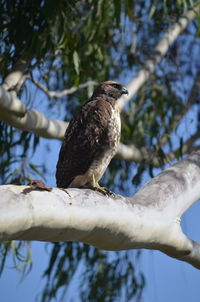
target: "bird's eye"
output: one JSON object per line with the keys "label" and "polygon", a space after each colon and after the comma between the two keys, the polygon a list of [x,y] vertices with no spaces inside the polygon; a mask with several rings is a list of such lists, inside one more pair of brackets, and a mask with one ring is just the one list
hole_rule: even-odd
{"label": "bird's eye", "polygon": [[112,84],[111,86],[117,89],[120,89],[121,88],[119,84]]}

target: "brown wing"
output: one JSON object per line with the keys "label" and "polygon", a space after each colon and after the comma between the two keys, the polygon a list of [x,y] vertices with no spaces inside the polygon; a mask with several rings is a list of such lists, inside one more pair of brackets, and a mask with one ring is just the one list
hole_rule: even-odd
{"label": "brown wing", "polygon": [[108,138],[108,125],[111,115],[111,106],[108,102],[104,101],[97,100],[93,100],[85,104],[78,113],[76,117],[71,121],[66,131],[64,141],[61,148],[57,165],[56,176],[57,187],[68,187],[75,177],[79,175],[83,174],[88,170],[94,159],[98,159],[104,151],[104,149],[106,146]]}

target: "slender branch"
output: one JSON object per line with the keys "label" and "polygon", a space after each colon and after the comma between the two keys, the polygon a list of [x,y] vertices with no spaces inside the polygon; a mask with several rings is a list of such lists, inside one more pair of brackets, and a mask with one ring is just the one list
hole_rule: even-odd
{"label": "slender branch", "polygon": [[74,241],[83,242],[107,250],[119,250],[145,248],[158,250],[170,256],[189,263],[200,270],[200,244],[189,239],[183,232],[180,225],[180,218],[189,207],[200,198],[200,150],[192,154],[161,173],[151,180],[133,196],[129,198],[118,195],[106,197],[100,193],[91,190],[69,189],[70,195],[54,187],[51,192],[38,190],[28,186],[20,186],[10,185],[0,186],[0,240],[28,240],[51,241]]}
{"label": "slender branch", "polygon": [[194,12],[194,9],[190,10],[175,23],[172,27],[167,30],[155,48],[152,57],[152,59],[148,59],[144,64],[144,68],[139,71],[135,77],[131,80],[127,86],[129,93],[128,97],[125,98],[124,96],[120,98],[119,107],[122,111],[122,109],[132,98],[141,87],[155,70],[156,66],[166,54],[170,46],[177,38],[180,34],[180,33],[184,31],[187,26],[192,20],[196,18],[196,16],[195,12],[199,13],[200,11],[200,6],[196,6]]}
{"label": "slender branch", "polygon": [[98,84],[96,81],[88,81],[84,83],[83,83],[76,87],[72,87],[68,89],[66,89],[60,92],[50,91],[42,84],[38,81],[32,77],[28,76],[25,77],[30,80],[41,90],[50,98],[60,98],[66,95],[72,94],[78,90],[84,88],[91,87],[89,86],[94,86]]}

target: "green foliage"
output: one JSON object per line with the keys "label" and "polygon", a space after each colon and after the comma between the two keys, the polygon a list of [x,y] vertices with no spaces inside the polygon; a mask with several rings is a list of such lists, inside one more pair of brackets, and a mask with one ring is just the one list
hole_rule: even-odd
{"label": "green foliage", "polygon": [[[143,274],[135,270],[133,262],[133,258],[138,259],[139,253],[125,251],[120,253],[114,252],[106,252],[84,244],[76,243],[54,243],[52,249],[48,268],[43,275],[47,278],[47,283],[42,295],[41,301],[44,302],[56,297],[58,291],[63,298],[66,291],[66,284],[68,284],[73,277],[77,269],[81,270],[79,278],[80,279],[79,290],[79,297],[80,301],[103,301],[107,302],[114,301],[122,296],[125,301],[130,301],[134,296],[137,300],[141,297],[141,293],[145,283]],[[82,267],[86,267],[85,271]]]}
{"label": "green foliage", "polygon": [[[151,56],[155,46],[166,29],[177,21],[180,16],[193,6],[193,0],[152,0],[148,1],[142,0],[102,0],[98,1],[90,0],[77,1],[73,0],[37,0],[33,1],[19,0],[2,0],[0,8],[0,76],[1,82],[23,60],[27,62],[24,72],[34,77],[50,90],[58,91],[78,85],[89,80],[102,81],[108,79],[117,79],[124,83],[128,82]],[[133,144],[141,149],[145,148],[159,158],[162,167],[167,152],[175,151],[176,157],[183,156],[184,132],[174,139],[178,125],[177,119],[182,120],[187,112],[186,107],[193,83],[199,71],[199,14],[196,21],[194,21],[169,49],[167,54],[145,85],[125,108],[122,114],[122,134],[121,141],[125,144]],[[137,271],[138,258],[131,252],[108,253],[79,243],[53,243],[48,267],[44,274],[47,282],[40,301],[51,301],[59,295],[63,297],[78,270],[81,270],[79,294],[82,301],[116,301],[123,297],[125,301],[140,299],[143,288],[145,284],[143,275]],[[39,167],[30,160],[39,145],[39,138],[31,133],[22,132],[0,122],[0,180],[1,184],[12,183],[23,184],[36,175],[48,177],[44,172],[44,167]],[[124,161],[113,160],[103,180],[104,184],[117,192],[129,195],[143,180],[144,175],[153,176],[154,170],[151,162],[147,161],[137,164]],[[25,82],[18,94],[25,99],[29,108],[35,108],[46,113],[50,118],[55,116],[55,112],[65,113],[65,118],[69,119],[86,100],[91,88],[79,90],[73,94],[54,101],[44,96],[39,107],[31,82]],[[8,255],[13,254],[15,267],[21,263],[23,272],[30,264],[30,251],[25,249],[24,244],[15,242],[1,244],[0,249],[1,254],[0,271],[2,273]],[[190,109],[196,108],[198,101],[198,95],[190,105]],[[199,117],[195,116],[197,123],[193,128],[194,132],[199,130]]]}
{"label": "green foliage", "polygon": [[13,261],[14,267],[17,270],[22,274],[22,277],[24,277],[31,271],[32,265],[32,259],[31,246],[30,242],[25,242],[21,241],[19,242],[13,241],[9,241],[11,242],[5,242],[0,244],[0,255],[1,259],[0,268],[0,276],[2,273],[6,262],[6,258],[10,255],[11,256]]}
{"label": "green foliage", "polygon": [[31,151],[34,152],[38,143],[38,138],[31,133],[19,131],[9,126],[2,122],[0,122],[0,172],[1,170],[0,179],[0,183],[3,184],[9,183],[18,184],[23,184],[29,182],[29,180],[35,176],[43,177],[41,172],[36,165],[32,164],[28,158],[29,150],[33,150]]}

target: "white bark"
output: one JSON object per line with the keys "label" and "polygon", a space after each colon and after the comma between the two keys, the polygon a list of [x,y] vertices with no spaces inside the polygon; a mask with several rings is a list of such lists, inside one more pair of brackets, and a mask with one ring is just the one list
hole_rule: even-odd
{"label": "white bark", "polygon": [[89,190],[69,189],[71,197],[57,188],[53,188],[52,192],[33,190],[27,186],[4,185],[0,187],[0,240],[28,240],[51,241],[78,241],[93,245],[99,248],[109,250],[118,250],[143,248],[159,250],[170,256],[188,262],[200,270],[200,244],[189,239],[182,231],[180,224],[180,217],[192,204],[200,198],[200,150],[199,150],[164,171],[149,182],[131,198],[124,197],[117,195],[113,197],[105,197],[100,193]]}
{"label": "white bark", "polygon": [[43,114],[35,110],[28,110],[24,116],[20,117],[13,115],[9,112],[0,110],[0,120],[1,120],[21,130],[27,131],[31,131],[40,136],[47,138],[55,138],[61,140],[64,138],[64,134],[67,127],[68,123],[58,120],[53,120],[49,119]]}
{"label": "white bark", "polygon": [[[12,115],[22,117],[26,114],[26,105],[22,102],[14,95],[12,93],[8,92],[2,87],[0,85],[0,113],[2,114],[3,112],[8,113],[9,113],[9,116],[12,117]],[[9,124],[9,120],[8,118],[8,122]]]}
{"label": "white bark", "polygon": [[5,77],[4,81],[3,86],[5,90],[9,90],[14,92],[14,94],[20,89],[24,81],[24,74],[29,65],[30,59],[29,57],[25,58],[21,58],[18,62],[17,61],[12,71]]}

